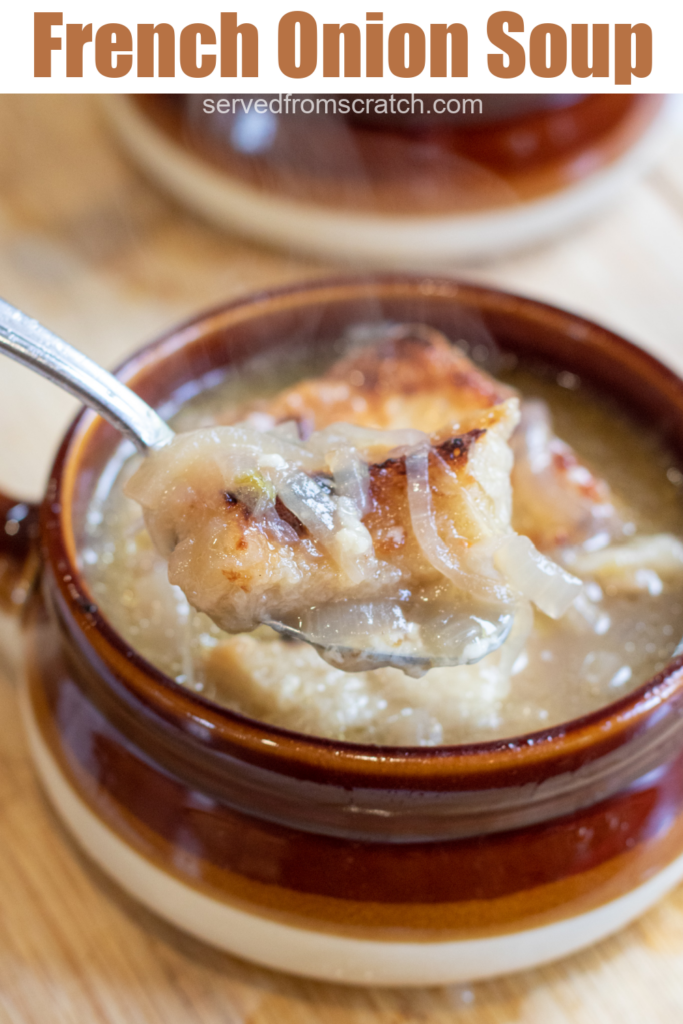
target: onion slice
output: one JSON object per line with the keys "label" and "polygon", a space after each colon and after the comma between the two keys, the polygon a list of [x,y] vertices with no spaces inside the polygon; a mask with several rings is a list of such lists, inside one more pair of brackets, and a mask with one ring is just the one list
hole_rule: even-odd
{"label": "onion slice", "polygon": [[381,448],[387,450],[404,447],[409,448],[429,444],[428,435],[415,428],[393,429],[384,429],[365,427],[342,422],[335,423],[312,435],[308,443],[311,449],[325,454],[341,444],[361,449]]}
{"label": "onion slice", "polygon": [[532,601],[540,610],[553,619],[558,619],[563,615],[578,596],[583,586],[582,581],[539,552],[528,537],[517,535],[512,535],[504,539],[494,555],[494,564],[504,575],[511,585],[524,596]]}
{"label": "onion slice", "polygon": [[368,465],[360,456],[355,448],[347,447],[332,450],[326,457],[327,464],[332,473],[335,487],[335,493],[351,500],[362,517],[369,509],[370,480],[370,474]]}
{"label": "onion slice", "polygon": [[336,507],[329,492],[313,478],[303,473],[297,473],[287,477],[282,476],[275,481],[278,494],[284,504],[310,531],[314,538],[325,544],[329,544],[335,532],[335,519]]}
{"label": "onion slice", "polygon": [[454,582],[459,589],[482,599],[508,603],[512,600],[512,596],[504,585],[480,575],[468,572],[462,568],[455,554],[449,550],[438,533],[431,498],[431,489],[429,479],[429,448],[421,447],[406,456],[406,466],[408,497],[413,530],[421,549],[431,564],[441,573]]}
{"label": "onion slice", "polygon": [[348,497],[332,495],[321,483],[303,473],[299,473],[289,477],[281,475],[276,481],[277,492],[284,505],[307,527],[315,539],[320,543],[353,583],[360,583],[376,565],[371,535],[361,521],[357,507]]}

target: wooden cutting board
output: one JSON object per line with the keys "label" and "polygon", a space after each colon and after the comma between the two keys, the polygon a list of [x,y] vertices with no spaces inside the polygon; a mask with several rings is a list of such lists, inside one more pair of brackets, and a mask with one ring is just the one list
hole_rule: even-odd
{"label": "wooden cutting board", "polygon": [[[28,758],[16,707],[17,658],[12,624],[1,623],[0,646],[0,1024],[395,1024],[679,1024],[683,1018],[683,886],[621,935],[554,966],[491,982],[426,990],[363,990],[296,980],[248,965],[209,949],[166,926],[118,892],[74,848],[40,794]],[[290,259],[226,237],[195,220],[157,193],[125,162],[110,139],[93,97],[1,97],[0,107],[0,294],[39,318],[109,367],[156,333],[205,306],[258,288],[330,272],[327,268]],[[683,370],[683,170],[683,129],[669,156],[648,180],[631,189],[615,209],[552,247],[460,274],[558,303],[608,324]],[[19,495],[39,494],[57,439],[75,409],[75,402],[5,359],[0,364],[0,481]]]}

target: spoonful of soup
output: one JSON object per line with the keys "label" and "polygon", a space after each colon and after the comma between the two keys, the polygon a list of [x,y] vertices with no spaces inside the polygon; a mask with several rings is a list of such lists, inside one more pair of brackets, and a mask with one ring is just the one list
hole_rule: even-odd
{"label": "spoonful of soup", "polygon": [[577,595],[580,584],[511,530],[509,483],[511,460],[507,439],[518,418],[518,399],[513,398],[475,415],[456,432],[430,436],[416,429],[378,430],[338,422],[301,440],[293,422],[261,432],[244,422],[181,434],[169,445],[151,454],[127,483],[125,492],[142,506],[153,543],[169,562],[169,579],[181,587],[189,601],[229,633],[247,631],[264,622],[285,635],[314,644],[325,659],[345,669],[361,670],[389,665],[420,675],[430,667],[473,663],[503,644],[521,603],[531,599],[546,613],[559,616]]}
{"label": "spoonful of soup", "polygon": [[[24,314],[0,302],[0,349],[82,399],[126,435],[146,458],[127,484],[127,493],[141,505],[152,540],[169,563],[169,581],[180,586],[190,603],[228,632],[243,632],[265,623],[286,636],[313,644],[325,659],[350,671],[391,665],[420,676],[431,667],[474,663],[506,642],[516,623],[528,621],[529,601],[554,618],[562,614],[578,594],[581,584],[510,527],[512,454],[507,442],[518,421],[518,399],[506,389],[502,394],[451,345],[434,380],[426,379],[419,357],[435,345],[423,328],[394,332],[397,345],[408,331],[415,346],[408,398],[401,402],[401,381],[382,380],[383,344],[367,346],[360,357],[364,370],[341,360],[326,378],[303,383],[303,392],[279,395],[270,408],[245,409],[242,421],[176,435],[158,414],[119,381]],[[371,402],[352,402],[344,374],[357,386],[361,378],[374,388]],[[423,429],[396,425],[418,419]]]}

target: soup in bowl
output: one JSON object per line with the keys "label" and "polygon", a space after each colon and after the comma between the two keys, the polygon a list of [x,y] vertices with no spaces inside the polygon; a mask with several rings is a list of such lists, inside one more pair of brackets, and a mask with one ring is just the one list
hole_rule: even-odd
{"label": "soup in bowl", "polygon": [[[419,324],[417,358],[436,359],[443,381],[454,358],[495,410],[502,400],[522,408],[506,439],[512,506],[505,536],[523,537],[579,587],[565,610],[553,619],[534,590],[535,613],[511,659],[503,645],[473,664],[438,667],[415,679],[397,669],[329,665],[315,648],[265,629],[227,636],[167,580],[168,566],[149,540],[136,503],[123,492],[136,467],[114,430],[88,411],[80,415],[59,451],[41,513],[39,577],[25,608],[27,675],[25,713],[36,765],[56,809],[85,850],[130,893],[177,925],[240,956],[299,974],[366,984],[429,984],[482,977],[539,964],[595,941],[633,919],[683,876],[681,666],[675,650],[683,625],[678,461],[683,447],[683,384],[659,362],[604,329],[533,301],[439,278],[388,278],[320,282],[256,296],[200,317],[143,350],[121,369],[121,377],[184,430],[206,431],[246,420],[266,437],[283,422],[293,443],[291,407],[307,387],[329,389],[342,368],[347,422],[370,383],[353,360],[380,355],[394,412],[400,347]],[[17,567],[27,552],[25,521],[11,506],[5,546]],[[417,449],[395,446],[380,465],[408,463]],[[226,516],[248,500],[239,492],[225,492]],[[426,432],[436,403],[432,396],[419,413]],[[420,394],[415,371],[403,396]],[[490,428],[478,427],[468,457]],[[462,452],[457,429],[448,452]],[[414,517],[405,526],[420,540]]]}

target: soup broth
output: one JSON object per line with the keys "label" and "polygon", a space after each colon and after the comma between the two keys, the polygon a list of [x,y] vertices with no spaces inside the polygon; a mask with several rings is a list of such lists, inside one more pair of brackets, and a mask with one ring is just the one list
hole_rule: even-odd
{"label": "soup broth", "polygon": [[[557,622],[536,611],[527,642],[510,667],[501,650],[472,665],[433,669],[418,680],[391,667],[347,673],[325,662],[311,646],[283,638],[265,626],[235,637],[221,632],[208,617],[193,610],[179,589],[168,584],[166,561],[154,550],[137,504],[122,491],[139,462],[123,445],[101,478],[88,513],[81,552],[82,568],[95,601],[112,626],[146,659],[177,682],[232,710],[292,730],[345,741],[404,746],[473,743],[532,732],[581,716],[625,695],[664,667],[683,635],[683,567],[661,580],[652,561],[632,571],[633,586],[615,585],[590,562],[605,544],[598,534],[580,547],[578,563],[567,567],[587,581],[581,598]],[[509,368],[500,376],[526,399],[542,400],[549,407],[555,432],[575,450],[582,465],[609,483],[621,513],[620,540],[683,533],[683,517],[679,489],[682,477],[656,439],[601,398],[594,397],[573,374],[542,369]],[[181,403],[171,421],[178,432],[208,426],[225,419],[251,397],[271,395],[297,379],[319,372],[325,356],[290,355],[256,360]],[[681,554],[672,537],[664,559]]]}

